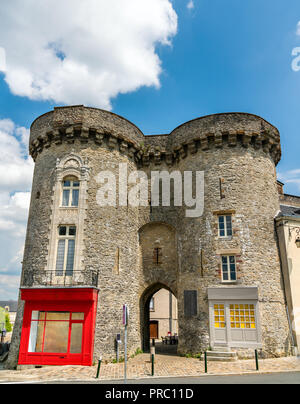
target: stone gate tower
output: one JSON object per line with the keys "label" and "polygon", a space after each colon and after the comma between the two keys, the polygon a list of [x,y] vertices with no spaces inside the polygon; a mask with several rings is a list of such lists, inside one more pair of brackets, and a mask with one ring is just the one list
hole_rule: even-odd
{"label": "stone gate tower", "polygon": [[[178,352],[183,353],[198,353],[210,346],[229,347],[245,357],[256,348],[262,348],[266,355],[287,355],[290,348],[290,338],[274,223],[279,206],[275,167],[281,156],[279,131],[260,117],[241,113],[221,114],[204,117],[185,123],[167,135],[145,136],[134,124],[110,112],[81,106],[57,108],[35,120],[31,127],[30,153],[35,162],[35,168],[21,282],[19,307],[8,365],[76,364],[91,365],[98,356],[113,358],[115,354],[115,336],[122,331],[122,305],[127,304],[130,310],[129,337],[129,352],[149,348],[149,300],[161,287],[169,290],[178,298],[179,332]],[[184,172],[201,172],[204,176],[204,211],[200,217],[186,217],[186,206],[175,203],[175,186],[170,187],[170,207],[147,202],[139,206],[133,206],[120,186],[120,178],[150,178],[153,171],[169,173],[171,178],[180,173],[184,182]],[[116,206],[99,206],[99,190],[104,187],[108,196],[117,195]],[[108,184],[102,182],[101,174],[109,171]],[[162,189],[169,184],[164,179]]]}

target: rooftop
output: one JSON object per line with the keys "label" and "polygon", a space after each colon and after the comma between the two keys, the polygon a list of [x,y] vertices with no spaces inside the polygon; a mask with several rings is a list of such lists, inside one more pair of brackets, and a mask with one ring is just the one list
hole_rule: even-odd
{"label": "rooftop", "polygon": [[289,217],[300,218],[300,208],[298,207],[291,206],[285,205],[280,205],[281,213],[280,211],[279,217]]}
{"label": "rooftop", "polygon": [[12,312],[17,312],[18,302],[16,301],[0,301],[0,307],[5,308],[7,306],[9,307],[9,311]]}

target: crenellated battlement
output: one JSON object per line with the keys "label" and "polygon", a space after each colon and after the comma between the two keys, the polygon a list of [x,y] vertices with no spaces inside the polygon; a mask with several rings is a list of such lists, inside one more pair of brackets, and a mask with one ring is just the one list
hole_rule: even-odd
{"label": "crenellated battlement", "polygon": [[115,149],[135,160],[139,166],[160,165],[164,162],[170,167],[189,155],[215,148],[234,147],[240,145],[245,148],[263,149],[264,153],[269,153],[277,166],[281,156],[280,135],[276,128],[260,117],[244,113],[229,113],[212,115],[196,119],[180,126],[167,135],[155,135],[145,136],[140,129],[126,119],[107,111],[79,106],[72,107],[60,107],[38,118],[31,126],[31,131],[29,151],[34,161],[44,148],[49,148],[52,144],[59,145],[63,143],[73,144],[76,140],[82,143],[93,142],[97,145]]}

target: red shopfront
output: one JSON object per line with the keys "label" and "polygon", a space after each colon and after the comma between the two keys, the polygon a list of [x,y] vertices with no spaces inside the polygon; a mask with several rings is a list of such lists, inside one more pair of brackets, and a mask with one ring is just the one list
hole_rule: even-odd
{"label": "red shopfront", "polygon": [[25,301],[24,313],[19,356],[19,365],[78,365],[91,366],[93,362],[93,356],[95,325],[97,308],[98,290],[93,288],[80,288],[60,289],[21,289],[21,299]]}

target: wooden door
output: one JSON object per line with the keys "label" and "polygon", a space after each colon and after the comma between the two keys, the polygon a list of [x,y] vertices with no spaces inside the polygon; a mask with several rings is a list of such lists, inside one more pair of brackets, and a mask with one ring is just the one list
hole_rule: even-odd
{"label": "wooden door", "polygon": [[158,329],[158,321],[150,321],[150,326],[149,324],[150,330],[150,339],[158,339],[159,334]]}

